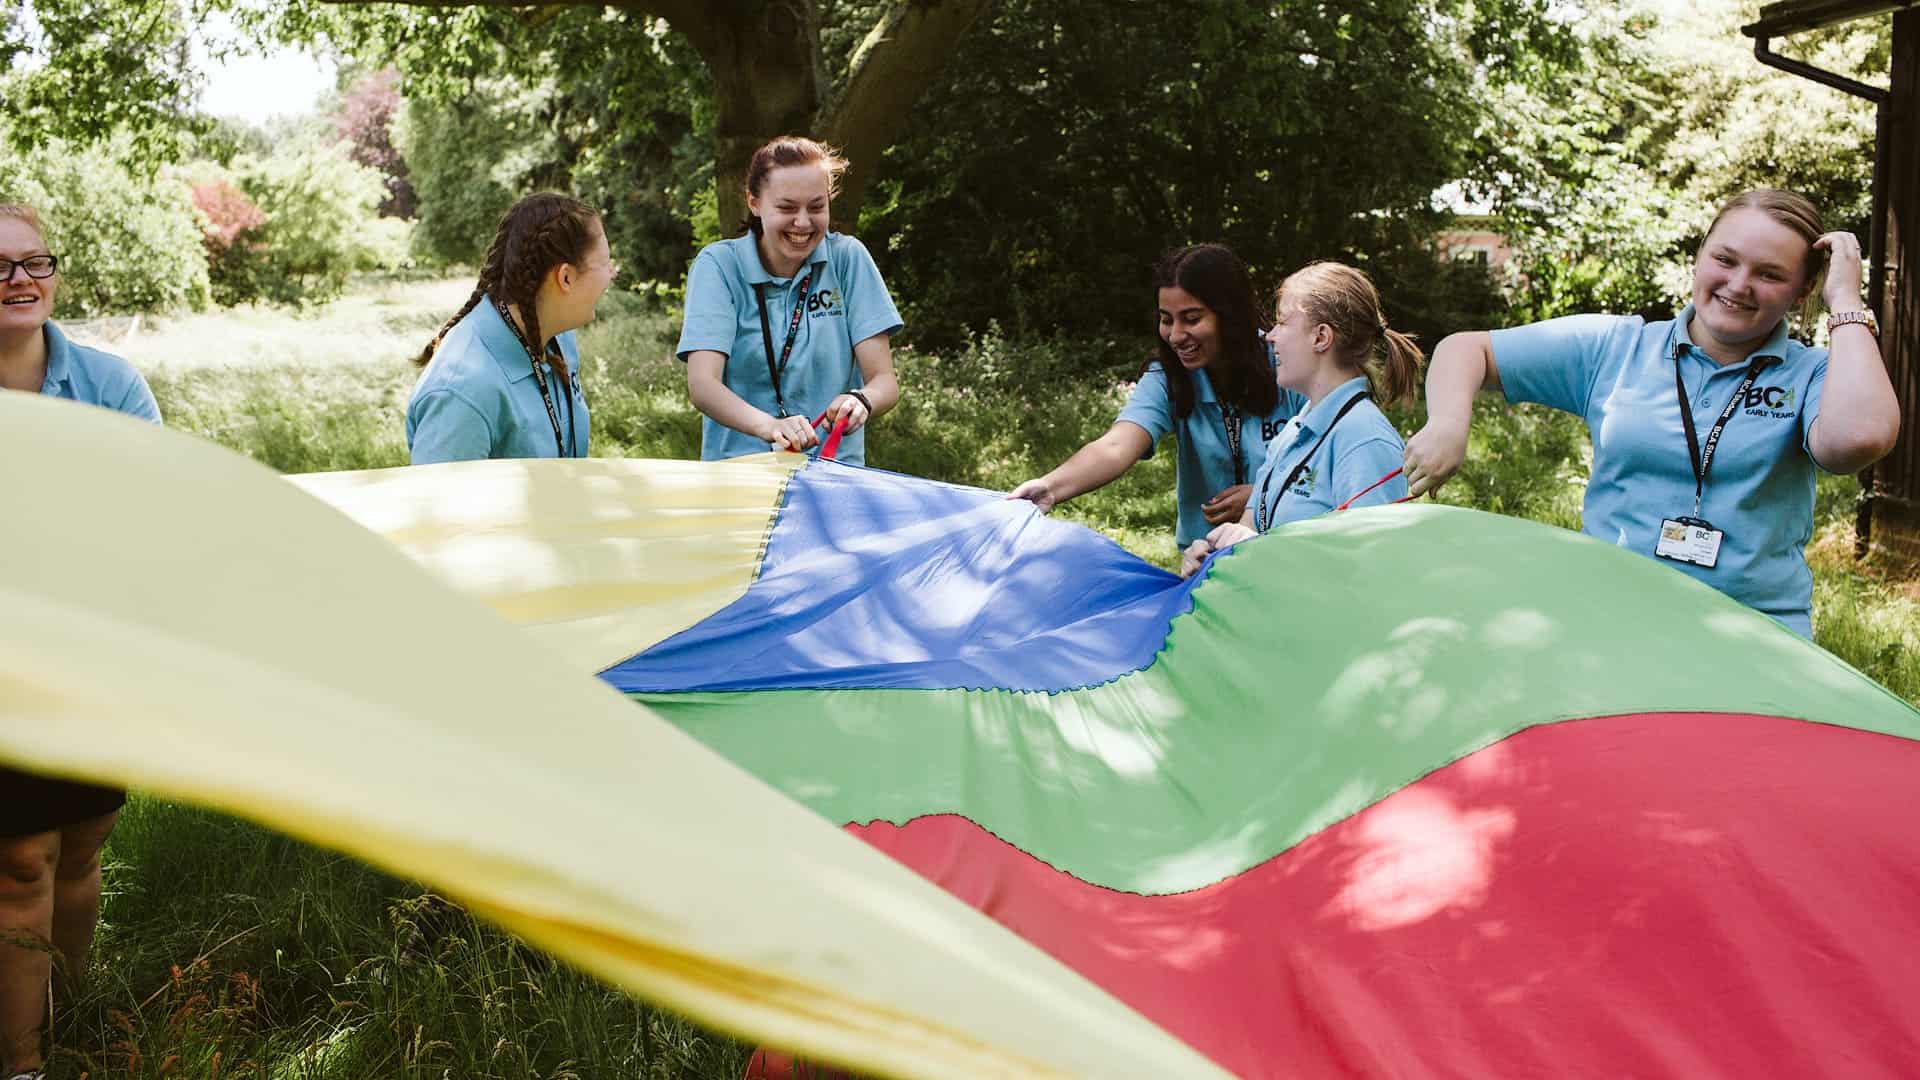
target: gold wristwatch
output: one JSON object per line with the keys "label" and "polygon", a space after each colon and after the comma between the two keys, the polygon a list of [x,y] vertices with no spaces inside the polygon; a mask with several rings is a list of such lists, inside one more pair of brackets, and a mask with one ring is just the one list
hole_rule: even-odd
{"label": "gold wristwatch", "polygon": [[1844,325],[1855,323],[1863,324],[1876,338],[1880,335],[1877,320],[1871,310],[1863,308],[1854,310],[1833,313],[1827,321],[1826,327],[1830,335],[1837,328]]}

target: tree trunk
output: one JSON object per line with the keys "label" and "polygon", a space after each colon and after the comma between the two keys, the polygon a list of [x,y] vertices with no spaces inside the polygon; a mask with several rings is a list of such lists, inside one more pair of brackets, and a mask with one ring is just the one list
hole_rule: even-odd
{"label": "tree trunk", "polygon": [[746,220],[745,177],[753,152],[772,137],[785,134],[810,134],[823,97],[824,83],[819,43],[817,10],[812,0],[768,0],[745,4],[728,19],[709,13],[703,34],[689,34],[706,61],[714,83],[716,200],[722,231],[730,234]]}
{"label": "tree trunk", "polygon": [[[904,129],[912,109],[952,54],[955,40],[992,6],[992,0],[893,0],[850,58],[845,85],[828,103],[816,0],[605,0],[607,4],[661,17],[695,47],[708,67],[714,84],[716,203],[722,231],[730,233],[745,221],[745,173],[753,152],[769,139],[782,134],[810,135],[840,146],[851,164],[832,210],[836,226],[852,228],[883,152]],[[398,0],[430,6],[517,6],[519,0]],[[333,3],[364,4],[375,0],[328,0]],[[565,3],[589,3],[593,0],[561,0]]]}
{"label": "tree trunk", "polygon": [[876,174],[884,151],[903,133],[913,108],[953,54],[955,43],[992,4],[992,0],[905,0],[883,14],[850,59],[845,85],[820,116],[820,136],[840,147],[850,163],[833,207],[833,216],[842,229],[851,229],[856,222],[869,184]]}

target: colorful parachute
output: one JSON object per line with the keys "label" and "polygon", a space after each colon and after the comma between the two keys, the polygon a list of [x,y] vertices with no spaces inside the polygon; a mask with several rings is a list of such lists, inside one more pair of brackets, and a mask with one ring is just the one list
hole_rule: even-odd
{"label": "colorful parachute", "polygon": [[[253,673],[297,701],[314,679],[355,735],[386,731],[394,767],[352,801],[354,832],[334,831],[336,765],[301,723],[251,733],[233,769],[105,751],[98,736],[142,727],[83,706],[105,646],[68,658],[68,681],[0,660],[0,756],[198,797],[448,885],[492,916],[597,971],[731,1029],[863,1068],[929,1076],[1050,1069],[1085,1075],[1764,1074],[1919,1073],[1920,842],[1903,807],[1920,774],[1920,713],[1770,621],[1655,563],[1558,529],[1440,506],[1383,507],[1297,524],[1242,545],[1184,584],[1090,533],[989,493],[828,463],[494,462],[297,479],[544,645],[536,651],[380,556],[362,535],[212,449],[123,424],[128,512],[89,509],[94,529],[132,521],[170,557],[241,565],[214,583],[253,591],[255,625],[226,644],[277,656]],[[392,792],[416,766],[465,793],[433,754],[469,755],[477,743],[501,769],[529,762],[568,820],[617,818],[593,843],[643,847],[649,875],[612,872],[590,851],[513,850],[435,798]],[[182,634],[181,615],[126,616],[131,574],[99,589],[49,592],[79,626],[119,619],[129,637]],[[838,839],[839,825],[1041,949],[1028,950]],[[96,738],[48,738],[16,686],[62,703]],[[597,695],[547,671],[593,672],[640,704],[623,730]],[[63,654],[7,617],[6,648]],[[255,782],[308,754],[297,785]],[[72,497],[43,484],[28,503],[59,512]],[[336,643],[318,628],[351,621],[366,640]],[[12,417],[0,411],[0,441],[21,461]],[[194,696],[165,699],[176,724]],[[49,527],[29,540],[91,534]]]}

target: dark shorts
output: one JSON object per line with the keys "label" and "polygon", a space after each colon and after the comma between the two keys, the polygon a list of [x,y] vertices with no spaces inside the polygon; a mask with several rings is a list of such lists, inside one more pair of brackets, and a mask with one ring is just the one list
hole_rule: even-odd
{"label": "dark shorts", "polygon": [[18,837],[46,832],[94,819],[124,806],[125,790],[45,777],[0,766],[0,837]]}

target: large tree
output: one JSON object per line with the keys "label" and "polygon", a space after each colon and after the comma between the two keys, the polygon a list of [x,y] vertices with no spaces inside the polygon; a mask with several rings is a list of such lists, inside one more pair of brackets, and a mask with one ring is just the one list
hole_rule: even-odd
{"label": "large tree", "polygon": [[[957,41],[992,4],[992,0],[884,0],[880,2],[797,0],[615,0],[598,6],[643,14],[663,21],[688,42],[704,62],[711,78],[716,192],[720,220],[731,223],[744,217],[744,176],[752,152],[769,138],[783,133],[811,133],[842,147],[852,163],[835,208],[837,216],[850,221],[858,212],[883,151],[907,128],[915,104],[939,73]],[[396,23],[397,60],[408,73],[445,72],[464,62],[462,55],[403,47],[420,29],[406,20]],[[823,29],[830,19],[842,25],[865,25],[859,40],[841,55],[823,49]],[[554,17],[557,5],[517,8],[500,27],[509,34],[515,22],[529,30]],[[510,7],[487,0],[412,0],[426,7]],[[391,7],[387,0],[330,0],[351,7]],[[509,48],[507,57],[539,61],[537,53]]]}

